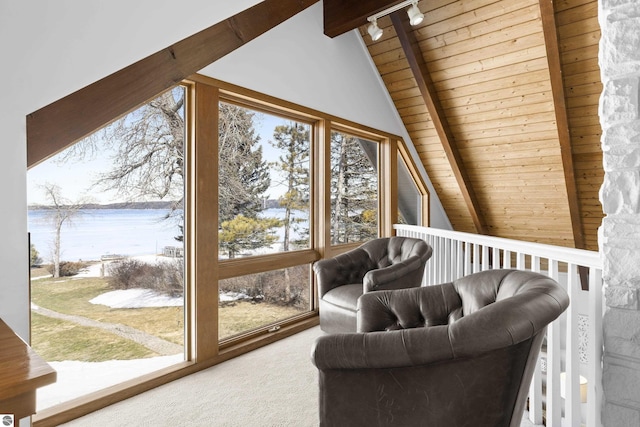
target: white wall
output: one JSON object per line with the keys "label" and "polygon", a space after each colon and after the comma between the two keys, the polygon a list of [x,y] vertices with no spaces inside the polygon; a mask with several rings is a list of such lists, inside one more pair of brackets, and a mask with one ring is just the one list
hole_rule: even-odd
{"label": "white wall", "polygon": [[[4,84],[0,106],[0,132],[3,156],[0,160],[1,206],[0,236],[4,239],[0,249],[0,317],[23,337],[28,337],[29,301],[26,208],[26,137],[25,117],[32,112],[198,31],[256,4],[256,0],[213,1],[209,0],[184,0],[179,4],[154,0],[113,0],[109,1],[63,0],[0,0],[0,50],[3,54],[0,79]],[[238,50],[205,71],[212,76],[379,129],[407,136],[378,79],[355,31],[332,40],[322,34],[322,8],[319,2],[303,13]],[[447,227],[446,217],[436,214],[433,225]],[[289,62],[286,54],[294,52],[298,55]]]}
{"label": "white wall", "polygon": [[0,160],[1,203],[0,210],[0,234],[4,243],[0,246],[0,317],[24,338],[28,337],[29,303],[26,195],[26,115],[56,100],[192,34],[255,4],[256,0],[213,1],[197,0],[184,0],[179,3],[153,0],[114,0],[108,1],[62,0],[0,0],[0,50],[1,54],[0,79],[4,84],[0,97],[0,142],[3,154]]}

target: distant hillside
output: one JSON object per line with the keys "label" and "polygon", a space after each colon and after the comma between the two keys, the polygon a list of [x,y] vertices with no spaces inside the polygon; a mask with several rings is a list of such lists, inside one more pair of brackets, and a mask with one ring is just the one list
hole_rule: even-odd
{"label": "distant hillside", "polygon": [[[107,204],[86,204],[82,205],[82,209],[171,209],[176,202],[172,201],[150,201],[148,202],[123,202]],[[28,206],[28,210],[46,210],[51,209],[51,206],[43,205],[32,205]]]}
{"label": "distant hillside", "polygon": [[[82,209],[171,209],[176,202],[174,201],[150,201],[148,202],[123,202],[107,204],[86,204],[82,205]],[[265,200],[263,207],[266,209],[280,208],[281,207],[278,200],[273,199]],[[51,209],[51,206],[45,205],[29,205],[28,210],[46,210]]]}

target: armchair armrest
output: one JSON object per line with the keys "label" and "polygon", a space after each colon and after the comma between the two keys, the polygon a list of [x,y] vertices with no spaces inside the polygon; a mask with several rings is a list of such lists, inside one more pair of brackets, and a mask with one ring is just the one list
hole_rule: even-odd
{"label": "armchair armrest", "polygon": [[389,289],[398,289],[406,287],[406,283],[401,279],[413,272],[422,268],[422,262],[419,256],[413,256],[405,260],[380,269],[371,270],[364,275],[363,280],[363,289],[365,293],[376,290]]}
{"label": "armchair armrest", "polygon": [[[547,323],[554,320],[562,310],[561,304],[549,295],[541,295],[545,301],[538,300],[531,304],[531,297],[524,294],[514,296],[510,301],[500,301],[489,305],[468,316],[463,317],[450,324],[436,326],[377,332],[329,335],[320,337],[316,340],[312,353],[313,362],[319,370],[340,369],[394,368],[421,365],[463,358],[467,358],[520,343],[544,332]],[[543,321],[531,321],[539,316],[542,309]],[[374,297],[387,292],[375,292],[367,295]],[[429,288],[416,288],[411,290],[423,290]]]}
{"label": "armchair armrest", "polygon": [[429,328],[422,328],[400,331],[326,335],[320,337],[316,340],[312,349],[312,361],[319,370],[340,369],[365,369],[376,368],[405,367],[451,359],[453,356],[447,333],[447,326]]}

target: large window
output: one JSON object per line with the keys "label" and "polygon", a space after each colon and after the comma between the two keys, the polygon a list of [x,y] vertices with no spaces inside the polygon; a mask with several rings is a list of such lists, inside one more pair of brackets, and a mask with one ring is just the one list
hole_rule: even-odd
{"label": "large window", "polygon": [[[218,331],[219,339],[224,341],[260,329],[313,310],[310,269],[308,264],[279,268],[274,266],[293,258],[286,253],[310,249],[310,211],[311,207],[310,182],[311,165],[310,160],[312,126],[293,117],[274,114],[226,100],[218,103],[218,198],[219,244],[218,257],[223,268],[226,260],[235,260],[236,264],[226,265],[229,277],[219,281],[219,314]],[[266,272],[257,259],[240,262],[237,258],[249,258],[276,255]],[[255,273],[246,274],[253,266]]]}
{"label": "large window", "polygon": [[[398,137],[206,77],[194,76],[192,80],[164,93],[29,171],[32,259],[33,345],[47,360],[115,365],[96,365],[98,372],[109,372],[109,385],[85,376],[81,382],[74,376],[74,396],[55,391],[56,400],[47,401],[46,406],[164,367],[164,371],[186,367],[191,372],[318,323],[313,264],[322,257],[330,257],[372,238],[393,234],[392,224],[399,221],[424,224],[425,191]],[[118,399],[116,386],[101,398],[109,402]],[[58,385],[65,384],[65,367],[58,368]],[[85,382],[97,386],[90,390],[81,386]],[[129,363],[140,363],[141,367],[125,368]],[[48,395],[44,388],[37,398]]]}
{"label": "large window", "polygon": [[43,409],[181,361],[185,359],[184,259],[185,97],[185,87],[178,87],[165,93],[30,170],[28,174],[29,227],[31,244],[32,347],[58,371],[57,382],[38,391],[37,410]]}

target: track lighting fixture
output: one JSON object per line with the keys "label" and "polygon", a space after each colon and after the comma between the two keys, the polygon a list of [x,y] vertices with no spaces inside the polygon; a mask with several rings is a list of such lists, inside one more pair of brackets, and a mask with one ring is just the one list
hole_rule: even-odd
{"label": "track lighting fixture", "polygon": [[383,30],[378,27],[377,23],[377,19],[401,9],[409,5],[412,5],[407,11],[409,19],[410,25],[414,26],[420,24],[424,18],[424,14],[418,9],[418,0],[408,0],[386,9],[367,18],[370,23],[367,29],[372,41],[377,41],[383,35]]}
{"label": "track lighting fixture", "polygon": [[382,35],[383,34],[383,30],[378,27],[377,23],[377,19],[373,19],[367,30],[370,36],[373,41],[377,41]]}
{"label": "track lighting fixture", "polygon": [[424,15],[419,9],[417,5],[417,1],[412,4],[411,8],[409,8],[407,12],[409,17],[410,25],[415,26],[419,24],[423,21],[424,17]]}

